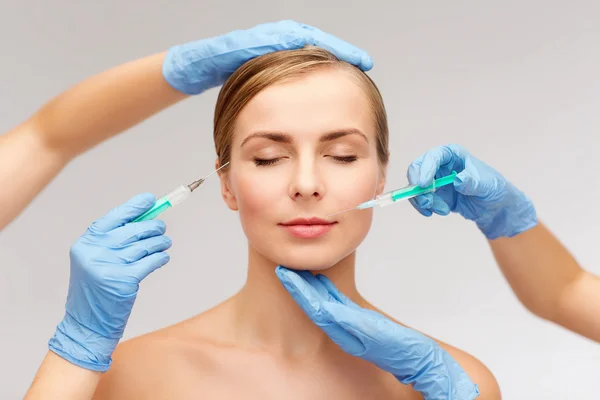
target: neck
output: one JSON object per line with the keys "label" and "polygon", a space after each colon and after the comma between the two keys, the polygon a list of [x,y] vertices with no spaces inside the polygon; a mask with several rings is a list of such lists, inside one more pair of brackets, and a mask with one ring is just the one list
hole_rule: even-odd
{"label": "neck", "polygon": [[[249,250],[249,260],[247,280],[242,290],[234,297],[237,339],[251,347],[256,347],[287,356],[300,357],[318,352],[330,343],[326,335],[306,315],[281,284],[275,273],[277,265],[257,252],[250,245]],[[325,275],[348,297],[360,304],[362,300],[355,285],[355,251],[348,256],[330,268],[317,272]]]}

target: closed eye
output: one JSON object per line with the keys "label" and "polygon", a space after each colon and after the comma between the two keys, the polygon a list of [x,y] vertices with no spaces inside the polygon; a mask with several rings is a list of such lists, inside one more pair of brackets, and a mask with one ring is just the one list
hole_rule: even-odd
{"label": "closed eye", "polygon": [[264,159],[254,158],[254,162],[256,166],[265,166],[272,165],[276,163],[280,160],[280,158],[266,159]]}
{"label": "closed eye", "polygon": [[331,156],[335,161],[343,163],[351,163],[357,161],[357,156]]}
{"label": "closed eye", "polygon": [[[256,166],[266,166],[273,165],[280,161],[281,159],[282,158],[262,159],[258,158],[254,158],[254,162]],[[337,162],[342,163],[351,163],[357,161],[357,156],[329,156],[332,158]]]}

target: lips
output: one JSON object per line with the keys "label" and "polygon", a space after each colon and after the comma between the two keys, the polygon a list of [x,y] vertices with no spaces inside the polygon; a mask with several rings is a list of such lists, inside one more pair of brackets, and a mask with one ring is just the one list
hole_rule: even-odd
{"label": "lips", "polygon": [[294,236],[301,238],[316,238],[324,235],[330,231],[337,222],[328,221],[320,218],[313,217],[311,218],[299,218],[291,220],[279,225]]}

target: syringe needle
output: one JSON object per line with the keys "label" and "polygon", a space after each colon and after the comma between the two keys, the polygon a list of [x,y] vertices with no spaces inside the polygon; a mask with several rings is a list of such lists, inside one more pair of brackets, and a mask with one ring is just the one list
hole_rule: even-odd
{"label": "syringe needle", "polygon": [[356,207],[355,207],[345,210],[334,213],[327,216],[328,217],[334,216],[340,214],[356,209]]}
{"label": "syringe needle", "polygon": [[221,166],[217,169],[206,176],[196,181],[195,181],[188,185],[188,186],[191,192],[192,191],[199,187],[207,178],[216,173],[223,168],[229,164],[229,161]]}

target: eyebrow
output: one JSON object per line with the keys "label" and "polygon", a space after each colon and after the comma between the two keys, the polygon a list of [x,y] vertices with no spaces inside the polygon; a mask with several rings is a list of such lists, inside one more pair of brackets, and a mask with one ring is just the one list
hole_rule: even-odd
{"label": "eyebrow", "polygon": [[[268,132],[263,131],[259,132],[256,132],[250,135],[243,140],[240,147],[244,146],[249,140],[257,138],[264,138],[275,142],[288,144],[292,142],[292,137],[288,134],[284,132]],[[319,139],[321,143],[335,140],[350,135],[358,135],[364,138],[367,143],[370,143],[366,135],[358,129],[354,128],[345,129],[337,130],[323,134]]]}

